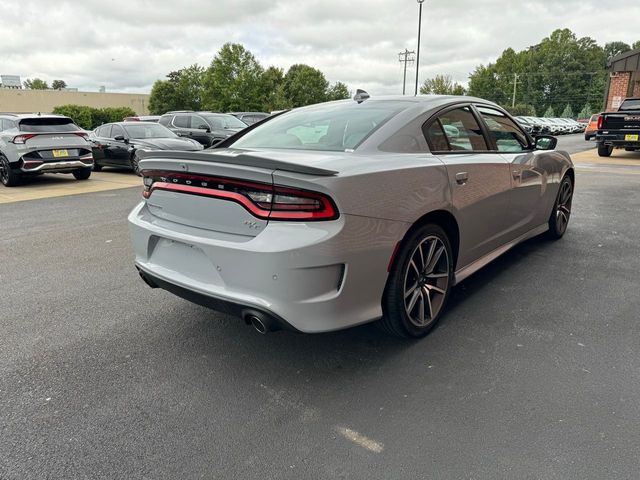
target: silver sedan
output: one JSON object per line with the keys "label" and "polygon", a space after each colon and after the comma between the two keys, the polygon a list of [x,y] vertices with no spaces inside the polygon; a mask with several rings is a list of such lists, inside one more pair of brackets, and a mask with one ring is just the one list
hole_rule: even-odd
{"label": "silver sedan", "polygon": [[147,152],[140,161],[145,187],[143,201],[130,213],[129,220],[138,271],[149,286],[163,288],[192,301],[240,317],[263,333],[283,328],[304,332],[327,332],[377,320],[391,334],[417,338],[429,332],[442,315],[451,288],[518,243],[544,233],[557,240],[565,233],[571,212],[575,173],[568,153],[553,150],[557,141],[552,137],[531,138],[502,108],[479,98],[443,96],[369,98],[358,94],[355,99],[315,105],[286,112],[233,136],[214,149],[201,152]]}

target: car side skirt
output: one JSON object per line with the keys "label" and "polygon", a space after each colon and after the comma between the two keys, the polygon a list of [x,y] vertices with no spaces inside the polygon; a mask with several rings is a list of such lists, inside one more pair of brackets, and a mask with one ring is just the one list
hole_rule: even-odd
{"label": "car side skirt", "polygon": [[515,246],[529,239],[546,232],[549,228],[548,222],[529,231],[512,241],[505,244],[457,271],[454,275],[454,285],[458,284],[508,251]]}

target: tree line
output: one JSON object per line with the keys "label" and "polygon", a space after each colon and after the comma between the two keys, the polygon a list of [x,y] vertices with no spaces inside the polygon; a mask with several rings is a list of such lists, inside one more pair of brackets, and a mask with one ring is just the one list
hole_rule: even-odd
{"label": "tree line", "polygon": [[[631,45],[623,42],[610,42],[601,47],[592,37],[578,38],[570,29],[558,29],[538,44],[520,51],[507,48],[496,61],[485,65],[480,65],[470,74],[468,88],[452,81],[450,76],[441,75],[425,80],[420,90],[424,94],[466,94],[491,100],[510,110],[513,115],[522,115],[575,118],[583,118],[600,111],[604,103],[604,93],[607,77],[607,65],[613,57],[634,49],[640,49],[640,40]],[[516,95],[514,104],[514,81]]]}
{"label": "tree line", "polygon": [[52,113],[67,116],[73,120],[75,124],[87,130],[92,130],[105,123],[120,122],[126,117],[137,115],[130,107],[113,107],[97,108],[81,105],[68,104],[55,107]]}
{"label": "tree line", "polygon": [[26,89],[37,90],[46,90],[50,89],[57,90],[61,90],[67,87],[66,81],[62,80],[53,80],[50,88],[46,81],[36,77],[32,79],[27,79],[22,83]]}
{"label": "tree line", "polygon": [[169,73],[166,79],[156,81],[153,86],[149,102],[149,109],[152,114],[161,114],[173,110],[207,110],[224,112],[235,111],[261,111],[268,112],[307,105],[321,102],[348,98],[350,93],[346,85],[341,82],[330,84],[320,70],[305,64],[294,64],[286,71],[275,66],[263,67],[251,52],[239,44],[227,43],[220,49],[207,69],[196,64]]}

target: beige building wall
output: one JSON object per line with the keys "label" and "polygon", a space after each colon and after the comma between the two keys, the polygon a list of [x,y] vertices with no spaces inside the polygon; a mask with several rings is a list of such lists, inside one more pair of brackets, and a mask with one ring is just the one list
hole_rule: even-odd
{"label": "beige building wall", "polygon": [[57,106],[69,104],[83,105],[97,108],[112,107],[129,107],[139,115],[149,115],[148,105],[150,95],[146,94],[112,93],[62,91],[52,90],[27,90],[0,88],[0,112],[29,113],[35,112],[50,113]]}

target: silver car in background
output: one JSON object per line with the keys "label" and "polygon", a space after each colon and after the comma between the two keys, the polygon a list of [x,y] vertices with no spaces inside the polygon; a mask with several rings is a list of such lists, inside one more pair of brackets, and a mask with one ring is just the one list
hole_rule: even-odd
{"label": "silver car in background", "polygon": [[85,180],[90,177],[93,165],[93,158],[87,132],[74,124],[72,119],[58,115],[24,114],[13,114],[1,113],[0,118],[0,183],[8,187],[18,186],[25,178],[45,173],[69,173],[79,180]]}
{"label": "silver car in background", "polygon": [[187,299],[242,318],[262,333],[284,327],[302,332],[327,332],[378,320],[388,333],[406,337],[421,337],[431,330],[439,319],[452,287],[521,241],[546,232],[555,239],[564,236],[570,218],[575,173],[568,153],[553,151],[556,140],[551,137],[530,138],[501,107],[478,98],[446,96],[368,98],[360,93],[356,99],[315,105],[283,113],[256,127],[252,126],[205,152],[147,152],[140,160],[145,185],[144,199],[130,214],[129,221],[138,272],[150,286],[163,288]]}

